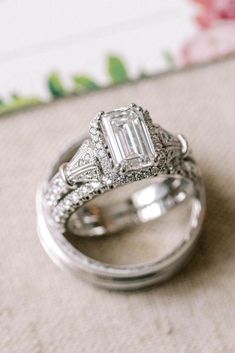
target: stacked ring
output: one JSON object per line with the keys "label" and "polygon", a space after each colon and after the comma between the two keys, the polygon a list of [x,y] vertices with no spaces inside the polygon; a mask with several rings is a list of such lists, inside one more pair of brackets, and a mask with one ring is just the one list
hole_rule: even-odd
{"label": "stacked ring", "polygon": [[[188,259],[198,240],[205,212],[205,193],[199,169],[190,152],[187,141],[182,135],[174,136],[152,121],[149,112],[132,103],[129,107],[117,109],[109,113],[100,112],[90,123],[89,136],[81,140],[66,150],[53,165],[49,175],[37,192],[37,206],[38,232],[42,243],[48,254],[56,263],[78,275],[84,279],[103,287],[115,289],[134,289],[160,282],[167,279],[179,269]],[[70,233],[80,236],[90,237],[116,233],[129,227],[154,220],[167,213],[170,209],[183,202],[186,198],[190,198],[190,213],[188,230],[178,245],[169,253],[165,257],[141,264],[117,266],[101,262],[91,258],[81,252],[70,243],[65,233]],[[127,199],[94,212],[93,199],[100,198],[105,193],[145,179],[150,179],[149,185],[136,191]]]}

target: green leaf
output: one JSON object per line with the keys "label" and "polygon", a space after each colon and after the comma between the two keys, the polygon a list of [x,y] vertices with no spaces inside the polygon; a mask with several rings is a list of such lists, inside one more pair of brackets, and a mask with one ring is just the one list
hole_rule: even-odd
{"label": "green leaf", "polygon": [[78,93],[83,93],[88,91],[92,91],[98,89],[99,87],[97,83],[89,77],[84,75],[78,76],[80,75],[77,75],[73,77],[73,78],[75,85],[75,91]]}
{"label": "green leaf", "polygon": [[164,50],[166,51],[163,51],[162,55],[166,62],[170,67],[174,67],[175,65],[175,60],[172,54],[173,53],[168,52],[170,51]]}
{"label": "green leaf", "polygon": [[111,79],[112,83],[116,84],[117,83],[122,83],[127,81],[128,80],[128,76],[127,71],[125,65],[121,59],[119,57],[115,56],[109,56],[108,59],[108,72]]}
{"label": "green leaf", "polygon": [[54,98],[58,98],[63,97],[66,95],[66,89],[65,89],[61,79],[58,73],[55,72],[51,74],[50,75],[48,78],[48,87],[51,94]]}
{"label": "green leaf", "polygon": [[13,92],[12,94],[11,92],[11,96],[12,100],[16,100],[20,98],[20,96],[17,92]]}
{"label": "green leaf", "polygon": [[0,106],[0,114],[12,112],[25,108],[30,107],[41,104],[42,102],[39,98],[32,96],[27,97],[19,96],[14,94],[13,96],[12,94],[12,99],[10,102],[6,102]]}

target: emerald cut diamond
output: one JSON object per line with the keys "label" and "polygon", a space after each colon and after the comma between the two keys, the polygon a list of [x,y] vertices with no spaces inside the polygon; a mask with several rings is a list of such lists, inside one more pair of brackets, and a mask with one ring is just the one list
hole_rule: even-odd
{"label": "emerald cut diamond", "polygon": [[144,119],[143,113],[135,108],[129,108],[116,110],[102,115],[101,124],[103,133],[111,154],[114,166],[117,167],[122,166],[128,170],[136,170],[153,165],[155,153],[152,140]]}

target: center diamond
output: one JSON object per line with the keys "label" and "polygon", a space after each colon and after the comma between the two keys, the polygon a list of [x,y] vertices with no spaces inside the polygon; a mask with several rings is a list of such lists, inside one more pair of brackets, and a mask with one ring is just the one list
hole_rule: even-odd
{"label": "center diamond", "polygon": [[129,170],[137,170],[152,165],[153,163],[155,151],[149,132],[144,120],[143,113],[134,108],[128,108],[126,109],[122,109],[107,113],[102,116],[101,124],[103,132],[111,154],[115,167],[119,166],[123,166]]}

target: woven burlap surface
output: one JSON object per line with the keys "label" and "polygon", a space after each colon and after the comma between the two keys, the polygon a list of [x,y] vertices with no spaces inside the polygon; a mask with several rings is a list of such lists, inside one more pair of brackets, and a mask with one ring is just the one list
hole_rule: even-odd
{"label": "woven burlap surface", "polygon": [[[117,353],[121,352],[134,353],[139,352],[158,353],[204,353],[235,352],[235,192],[234,184],[235,178],[235,60],[228,60],[223,62],[179,73],[141,81],[137,83],[102,91],[82,97],[62,100],[43,107],[0,118],[0,147],[1,163],[0,186],[0,213],[1,233],[0,256],[0,353],[23,353],[27,352],[44,353]],[[174,133],[181,132],[187,136],[196,157],[202,169],[207,191],[207,214],[198,251],[189,265],[170,281],[158,287],[130,293],[118,293],[95,288],[58,269],[50,260],[40,245],[36,232],[35,207],[35,192],[48,167],[63,146],[76,139],[86,131],[89,120],[98,111],[126,105],[133,101],[149,109],[154,119]],[[116,258],[120,250],[117,245]]]}

